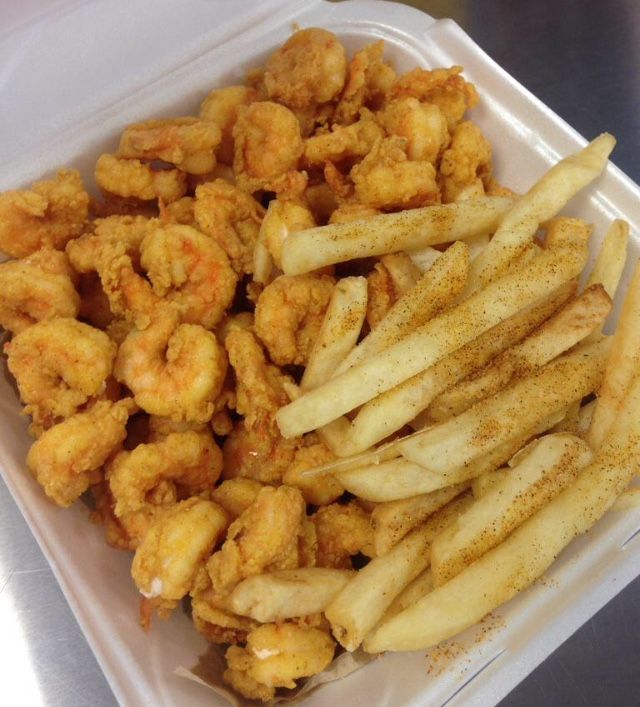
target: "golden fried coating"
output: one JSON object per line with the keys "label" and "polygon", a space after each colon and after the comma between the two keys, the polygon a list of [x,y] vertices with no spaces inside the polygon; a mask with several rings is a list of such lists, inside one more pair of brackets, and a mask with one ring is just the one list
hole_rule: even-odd
{"label": "golden fried coating", "polygon": [[368,115],[348,126],[335,125],[332,131],[307,138],[304,143],[304,162],[308,165],[320,165],[326,162],[339,162],[345,159],[363,157],[369,152],[376,141],[384,136],[384,131],[380,125]]}
{"label": "golden fried coating", "polygon": [[280,276],[265,288],[259,298],[255,312],[255,331],[265,345],[272,360],[279,365],[305,365],[312,347],[318,335],[334,288],[335,280],[331,276],[309,274],[294,276]]}
{"label": "golden fried coating", "polygon": [[333,461],[336,457],[326,445],[314,433],[305,436],[304,445],[296,450],[294,459],[287,469],[283,477],[283,483],[299,489],[302,493],[307,503],[317,505],[328,505],[341,496],[344,491],[343,487],[333,475],[329,474],[322,476],[306,477],[302,475],[304,471]]}
{"label": "golden fried coating", "polygon": [[373,531],[369,514],[354,502],[344,505],[336,503],[322,507],[310,518],[316,527],[317,543],[317,555],[316,564],[321,567],[350,568],[351,563],[350,557],[358,553],[362,553],[370,557],[374,557],[373,538]]}
{"label": "golden fried coating", "polygon": [[444,203],[455,201],[463,191],[470,188],[480,196],[484,195],[485,189],[489,184],[492,174],[492,149],[490,143],[482,134],[478,126],[470,121],[466,121],[457,125],[453,133],[450,145],[443,155],[440,166],[440,179],[442,190],[442,199]]}
{"label": "golden fried coating", "polygon": [[350,203],[344,203],[334,210],[330,216],[329,223],[345,223],[365,219],[381,213],[379,209],[363,204],[354,202]]}
{"label": "golden fried coating", "polygon": [[178,170],[154,170],[149,164],[143,164],[139,159],[125,159],[115,155],[103,154],[97,159],[94,176],[97,184],[106,193],[121,197],[128,198],[132,197],[144,201],[150,201],[158,198],[167,203],[174,201],[185,195],[187,188],[187,178],[185,173]]}
{"label": "golden fried coating", "polygon": [[194,212],[195,199],[192,197],[183,197],[169,204],[163,206],[162,218],[165,223],[186,225],[197,228],[197,224],[195,219]]}
{"label": "golden fried coating", "polygon": [[420,272],[407,255],[403,253],[385,255],[375,264],[374,268],[367,276],[367,287],[368,293],[366,319],[371,329],[375,328],[386,315],[399,298],[404,294],[416,283],[420,276]]}
{"label": "golden fried coating", "polygon": [[[307,207],[300,203],[277,198],[271,201],[263,220],[259,236],[261,242],[265,247],[272,262],[278,269],[282,270],[281,259],[282,245],[288,234],[314,227],[316,223],[312,213]],[[269,266],[269,273],[259,282],[267,282],[272,270]],[[258,269],[256,264],[254,274]]]}
{"label": "golden fried coating", "polygon": [[34,183],[30,189],[0,193],[0,250],[12,257],[21,258],[27,256],[44,247],[63,249],[67,242],[81,233],[84,228],[88,213],[89,197],[85,190],[79,173],[75,170],[60,170],[54,178]]}
{"label": "golden fried coating", "polygon": [[233,520],[242,514],[255,500],[258,494],[265,485],[255,480],[246,478],[237,478],[224,481],[211,493],[211,499],[220,505]]}

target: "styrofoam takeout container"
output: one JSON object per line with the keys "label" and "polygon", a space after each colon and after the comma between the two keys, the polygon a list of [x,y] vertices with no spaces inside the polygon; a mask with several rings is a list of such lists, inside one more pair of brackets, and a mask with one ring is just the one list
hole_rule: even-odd
{"label": "styrofoam takeout container", "polygon": [[[21,3],[22,15],[7,15],[0,31],[0,102],[0,190],[25,185],[64,164],[78,167],[89,182],[97,153],[114,148],[123,125],[143,118],[193,113],[210,88],[242,81],[246,69],[259,65],[290,33],[293,25],[326,27],[338,34],[350,52],[376,39],[385,39],[386,54],[400,72],[418,65],[429,67],[463,64],[466,76],[477,85],[482,101],[472,114],[494,146],[497,178],[516,190],[526,190],[554,161],[584,145],[585,140],[505,73],[451,20],[437,20],[403,5],[366,0],[331,5],[321,0],[204,1],[136,0],[57,1],[41,13],[42,2]],[[309,698],[308,705],[487,705],[496,703],[575,630],[640,573],[639,512],[610,513],[587,535],[570,544],[544,579],[505,606],[479,629],[470,629],[429,661],[423,652],[387,655],[342,681],[325,686]],[[148,635],[137,627],[139,597],[129,576],[130,556],[106,547],[101,528],[89,524],[83,506],[63,511],[49,502],[26,470],[24,461],[30,440],[12,386],[4,378],[0,382],[0,464],[6,482],[44,552],[119,701],[124,705],[189,706],[217,703],[214,694],[171,674],[178,665],[191,666],[207,645],[179,610],[169,623],[157,621]],[[581,215],[595,224],[594,250],[612,217],[623,217],[632,224],[631,261],[638,255],[640,189],[611,164],[602,179],[572,202],[568,213]]]}

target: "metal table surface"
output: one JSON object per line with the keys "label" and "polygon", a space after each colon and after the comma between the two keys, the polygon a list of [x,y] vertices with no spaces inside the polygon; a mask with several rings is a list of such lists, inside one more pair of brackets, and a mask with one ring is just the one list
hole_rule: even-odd
{"label": "metal table surface", "polygon": [[[561,0],[549,1],[499,0],[492,2],[418,0],[411,3],[437,17],[453,17],[496,61],[587,138],[607,129],[619,138],[613,160],[636,181],[640,180],[640,5],[634,0]],[[0,483],[0,673],[4,704],[55,707],[110,707],[116,701],[83,637],[48,566],[2,481]],[[640,577],[560,647],[502,702],[503,707],[639,705],[640,699]],[[3,10],[0,2],[0,27]]]}

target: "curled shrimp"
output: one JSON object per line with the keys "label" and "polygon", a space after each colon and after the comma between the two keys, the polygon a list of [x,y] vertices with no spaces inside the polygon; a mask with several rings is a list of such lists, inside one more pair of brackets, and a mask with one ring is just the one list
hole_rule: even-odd
{"label": "curled shrimp", "polygon": [[304,161],[310,165],[320,165],[326,162],[337,162],[350,158],[362,158],[369,152],[376,141],[384,136],[384,130],[371,117],[367,116],[348,126],[335,125],[333,131],[314,136],[306,139],[304,145]]}
{"label": "curled shrimp", "polygon": [[4,347],[8,357],[8,367],[16,380],[21,398],[25,405],[25,413],[32,415],[34,424],[49,427],[58,419],[68,417],[92,397],[99,395],[105,390],[106,382],[112,371],[116,346],[104,332],[70,318],[58,318],[39,322],[19,333]]}
{"label": "curled shrimp", "polygon": [[161,160],[172,164],[185,172],[198,175],[210,172],[216,165],[215,151],[221,141],[221,130],[215,122],[191,117],[180,117],[171,119],[151,120],[128,126],[121,135],[118,151],[120,157],[150,160]]}
{"label": "curled shrimp", "polygon": [[119,348],[114,367],[114,376],[129,387],[140,407],[151,414],[198,422],[210,420],[214,410],[214,401],[222,389],[227,368],[227,360],[224,350],[218,343],[214,334],[198,325],[190,324],[179,324],[179,315],[172,308],[164,307],[155,312],[147,328],[143,330],[133,329]]}
{"label": "curled shrimp", "polygon": [[48,496],[60,506],[67,507],[86,491],[91,483],[99,480],[98,472],[108,458],[119,450],[126,436],[126,422],[137,407],[131,397],[114,403],[110,401],[98,401],[88,410],[74,415],[45,431],[31,447],[27,457],[27,465]]}
{"label": "curled shrimp", "polygon": [[97,160],[94,174],[97,185],[107,194],[125,198],[134,198],[143,201],[151,201],[158,198],[167,204],[184,196],[187,190],[187,177],[185,173],[176,169],[170,170],[155,170],[148,164],[143,164],[139,159],[127,159],[109,154],[102,154]]}
{"label": "curled shrimp", "polygon": [[85,190],[79,173],[75,170],[62,170],[52,179],[34,183],[30,189],[0,193],[0,250],[13,257],[19,258],[24,257],[46,246],[62,249],[69,240],[79,235],[84,229],[88,213],[89,197]]}
{"label": "curled shrimp", "polygon": [[234,298],[237,277],[223,249],[212,239],[193,228],[181,225],[171,225],[151,231],[141,244],[141,264],[151,282],[156,295],[177,306],[183,322],[201,325],[206,328],[211,328],[219,322]]}
{"label": "curled shrimp", "polygon": [[490,183],[492,172],[492,152],[491,145],[476,125],[469,120],[458,124],[453,133],[450,146],[443,154],[440,166],[440,176],[442,187],[443,201],[448,202],[456,200],[466,191],[470,190],[482,196]]}
{"label": "curled shrimp", "polygon": [[253,272],[253,251],[257,240],[261,222],[265,212],[262,206],[249,194],[222,179],[197,186],[194,207],[194,218],[200,230],[212,238],[227,254],[235,271],[240,274]]}
{"label": "curled shrimp", "polygon": [[77,276],[73,272],[65,253],[48,248],[44,248],[22,259],[0,263],[0,326],[14,333],[19,333],[36,322],[57,317],[75,318],[79,312],[80,299],[74,285]]}

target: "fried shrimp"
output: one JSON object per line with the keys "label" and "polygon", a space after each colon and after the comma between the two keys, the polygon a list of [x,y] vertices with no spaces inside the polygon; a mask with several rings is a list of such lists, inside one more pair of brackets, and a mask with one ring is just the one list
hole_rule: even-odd
{"label": "fried shrimp", "polygon": [[239,274],[253,272],[253,250],[258,237],[261,222],[265,212],[262,206],[248,193],[221,179],[198,186],[194,206],[194,216],[199,229],[213,239],[225,252],[229,258],[233,269]]}
{"label": "fried shrimp", "polygon": [[44,248],[22,259],[0,263],[0,326],[14,333],[19,333],[36,322],[57,317],[77,317],[80,305],[80,299],[74,285],[75,275],[64,253],[50,248]]}
{"label": "fried shrimp", "polygon": [[185,195],[187,188],[187,177],[185,173],[178,170],[154,170],[149,164],[143,164],[139,159],[126,159],[110,154],[103,154],[97,160],[94,174],[96,182],[101,189],[108,194],[126,198],[132,197],[144,201],[150,201],[158,198],[167,203],[174,201]]}
{"label": "fried shrimp", "polygon": [[478,126],[470,121],[465,121],[456,126],[449,148],[443,154],[440,166],[440,173],[443,202],[450,202],[456,200],[463,190],[471,188],[482,196],[490,183],[492,172],[492,151],[490,143],[482,134]]}
{"label": "fried shrimp", "polygon": [[141,243],[141,264],[152,284],[155,294],[164,300],[176,304],[183,322],[201,325],[209,330],[218,323],[234,298],[237,277],[223,249],[213,240],[196,229],[181,225],[170,225],[152,230]]}
{"label": "fried shrimp", "polygon": [[434,166],[430,162],[409,160],[406,151],[406,140],[396,136],[379,140],[363,161],[354,166],[350,174],[355,186],[355,193],[358,201],[369,206],[386,209],[411,208],[428,205],[439,202],[440,198]]}
{"label": "fried shrimp", "polygon": [[317,505],[326,505],[331,503],[342,495],[344,489],[335,477],[330,474],[319,476],[306,477],[302,473],[307,470],[333,461],[336,457],[327,446],[320,440],[316,434],[312,433],[305,436],[303,445],[296,450],[293,462],[287,469],[283,477],[283,483],[299,489],[302,493],[307,503]]}
{"label": "fried shrimp", "polygon": [[347,67],[346,51],[334,33],[314,27],[297,31],[278,49],[273,53],[266,64],[263,80],[268,97],[294,109],[303,109],[333,100],[341,92],[345,82]]}
{"label": "fried shrimp", "polygon": [[373,546],[373,531],[369,515],[355,502],[344,505],[336,503],[322,507],[310,518],[316,527],[317,543],[317,565],[322,567],[345,568],[351,568],[350,557],[358,553],[373,557],[375,553]]}
{"label": "fried shrimp", "polygon": [[89,197],[85,190],[79,173],[75,170],[60,170],[55,178],[34,183],[30,189],[0,193],[0,251],[17,258],[25,257],[46,246],[62,250],[67,242],[81,233],[84,228],[88,213]]}
{"label": "fried shrimp", "polygon": [[227,360],[223,349],[218,343],[214,334],[195,324],[179,324],[179,315],[172,308],[162,307],[155,312],[147,328],[143,330],[132,330],[120,347],[115,361],[114,372],[116,379],[128,386],[140,407],[150,414],[170,417],[174,419],[200,422],[209,420],[214,410],[214,401],[220,392],[224,381],[227,368]]}
{"label": "fried shrimp", "polygon": [[280,276],[264,289],[258,301],[255,312],[255,327],[256,333],[265,345],[272,360],[279,365],[305,365],[312,347],[319,333],[335,282],[333,278],[327,275],[310,275]]}
{"label": "fried shrimp", "polygon": [[301,626],[291,623],[263,624],[248,635],[246,647],[231,646],[226,653],[228,666],[223,675],[223,680],[248,699],[268,702],[274,698],[276,687],[294,688],[298,678],[314,675],[324,670],[332,660],[336,644],[329,634],[316,628]]}
{"label": "fried shrimp", "polygon": [[50,498],[60,506],[67,507],[86,491],[91,483],[100,480],[97,473],[110,456],[119,450],[126,436],[126,424],[129,417],[137,408],[131,397],[116,402],[98,401],[88,410],[74,415],[44,432],[32,446],[27,457],[27,465]]}
{"label": "fried shrimp", "polygon": [[238,108],[238,118],[233,130],[234,144],[234,168],[238,186],[250,192],[263,188],[275,190],[277,181],[286,177],[288,172],[296,169],[303,150],[299,123],[295,115],[284,106],[273,102],[266,101],[254,103]]}
{"label": "fried shrimp", "polygon": [[255,501],[257,495],[264,486],[259,482],[252,479],[242,478],[237,478],[224,481],[211,493],[211,499],[220,505],[228,514],[233,519],[237,518],[243,512]]}
{"label": "fried shrimp", "polygon": [[384,136],[384,131],[376,121],[367,116],[348,126],[335,125],[332,131],[307,138],[304,143],[304,161],[309,165],[320,165],[326,162],[339,162],[345,159],[363,157],[369,152],[376,141]]}
{"label": "fried shrimp", "polygon": [[174,165],[184,172],[199,175],[212,171],[216,164],[215,151],[221,140],[221,130],[215,122],[191,117],[183,117],[170,119],[151,120],[129,126],[122,132],[117,155],[126,158],[134,158],[148,160],[161,160]]}
{"label": "fried shrimp", "polygon": [[4,346],[8,357],[8,366],[17,383],[21,399],[25,404],[25,413],[31,415],[36,429],[40,426],[47,429],[58,420],[71,416],[91,397],[101,394],[112,371],[116,346],[104,332],[70,318],[57,318],[39,322],[24,330]]}

